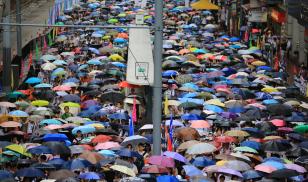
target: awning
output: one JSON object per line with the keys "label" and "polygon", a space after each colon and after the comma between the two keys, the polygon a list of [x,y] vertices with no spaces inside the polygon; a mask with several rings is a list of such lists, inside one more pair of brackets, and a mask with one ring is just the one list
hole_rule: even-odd
{"label": "awning", "polygon": [[202,10],[218,10],[219,8],[220,7],[216,5],[209,2],[209,0],[201,0],[197,2],[191,4],[191,6],[193,9]]}

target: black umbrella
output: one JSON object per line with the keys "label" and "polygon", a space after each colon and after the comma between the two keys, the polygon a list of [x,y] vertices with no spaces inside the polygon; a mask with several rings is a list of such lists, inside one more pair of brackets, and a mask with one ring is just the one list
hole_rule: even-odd
{"label": "black umbrella", "polygon": [[11,172],[4,170],[0,170],[0,180],[1,178],[0,182],[1,181],[4,179],[13,178],[13,174]]}
{"label": "black umbrella", "polygon": [[102,128],[104,129],[99,129],[94,132],[97,134],[112,135],[117,135],[119,134],[115,131],[111,129],[107,128]]}
{"label": "black umbrella", "polygon": [[292,107],[284,104],[272,104],[267,106],[267,110],[268,110],[270,114],[276,116],[274,115],[290,116],[292,113]]}
{"label": "black umbrella", "polygon": [[304,155],[306,156],[302,156],[296,159],[295,162],[295,163],[304,164],[308,164],[308,155]]}
{"label": "black umbrella", "polygon": [[31,177],[29,178],[43,177],[45,176],[43,171],[40,170],[32,167],[28,167],[30,168],[23,168],[19,170],[15,173],[15,176],[20,177]]}
{"label": "black umbrella", "polygon": [[112,91],[108,91],[110,92],[106,92],[101,94],[101,98],[99,98],[103,101],[109,101],[114,103],[123,101],[123,100],[125,97],[125,95],[120,92]]}
{"label": "black umbrella", "polygon": [[101,94],[103,92],[96,90],[90,90],[92,91],[88,91],[83,94],[85,95],[95,97]]}
{"label": "black umbrella", "polygon": [[5,148],[7,146],[13,144],[11,142],[5,141],[0,141],[0,148]]}
{"label": "black umbrella", "polygon": [[308,155],[308,149],[306,149],[298,147],[295,147],[290,150],[286,152],[286,156],[289,157],[298,158],[296,157],[304,156]]}
{"label": "black umbrella", "polygon": [[50,173],[49,178],[52,179],[61,180],[66,179],[70,177],[75,177],[76,175],[75,173],[71,171],[66,169],[61,169],[63,170],[54,171]]}
{"label": "black umbrella", "polygon": [[46,142],[42,145],[46,146],[52,150],[53,154],[68,156],[71,154],[70,151],[70,149],[64,144],[66,143],[56,142]]}
{"label": "black umbrella", "polygon": [[69,94],[64,96],[63,97],[63,101],[66,102],[75,102],[80,103],[81,100],[79,96],[75,94]]}
{"label": "black umbrella", "polygon": [[292,177],[297,176],[300,174],[297,171],[289,169],[279,169],[273,172],[268,176],[271,178],[282,179]]}
{"label": "black umbrella", "polygon": [[267,142],[262,145],[263,150],[267,152],[280,152],[289,150],[291,146],[290,143],[289,143],[285,140],[272,140]]}
{"label": "black umbrella", "polygon": [[37,169],[44,170],[52,170],[57,168],[52,164],[46,163],[36,163],[30,166],[33,167]]}

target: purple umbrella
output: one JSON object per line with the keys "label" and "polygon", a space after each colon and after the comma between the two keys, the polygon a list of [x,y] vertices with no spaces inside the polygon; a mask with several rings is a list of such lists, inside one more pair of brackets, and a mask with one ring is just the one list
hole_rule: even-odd
{"label": "purple umbrella", "polygon": [[187,176],[191,176],[189,177],[203,175],[202,171],[195,167],[196,166],[190,165],[184,165],[183,167]]}
{"label": "purple umbrella", "polygon": [[173,168],[175,165],[174,160],[171,158],[164,156],[154,156],[156,155],[152,156],[149,159],[149,163],[155,165],[157,165],[165,167],[169,167]]}
{"label": "purple umbrella", "polygon": [[187,162],[186,158],[180,154],[176,152],[167,151],[163,153],[163,155],[174,159],[185,163]]}
{"label": "purple umbrella", "polygon": [[234,113],[228,112],[223,112],[219,114],[221,115],[221,116],[228,119],[234,119],[238,117],[238,115]]}
{"label": "purple umbrella", "polygon": [[300,173],[306,173],[307,171],[305,168],[299,165],[295,164],[285,164],[285,167],[288,169],[294,170]]}
{"label": "purple umbrella", "polygon": [[214,72],[207,73],[206,76],[208,78],[214,78],[219,77],[224,75],[225,74],[221,71],[212,71]]}
{"label": "purple umbrella", "polygon": [[216,171],[219,173],[223,173],[237,176],[242,178],[243,177],[241,173],[235,170],[227,168],[221,168]]}

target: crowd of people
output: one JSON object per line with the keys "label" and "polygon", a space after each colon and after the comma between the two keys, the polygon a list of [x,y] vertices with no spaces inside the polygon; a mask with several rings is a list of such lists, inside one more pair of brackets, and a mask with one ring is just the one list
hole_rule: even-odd
{"label": "crowd of people", "polygon": [[[14,91],[7,96],[7,101],[0,102],[2,114],[0,139],[1,157],[0,181],[57,181],[62,182],[85,181],[156,181],[165,182],[188,181],[196,182],[267,181],[307,181],[308,151],[308,135],[307,115],[308,103],[297,99],[297,90],[287,85],[285,75],[267,64],[266,56],[259,47],[250,46],[241,38],[226,34],[217,24],[217,11],[195,10],[184,6],[184,1],[164,0],[164,35],[162,73],[163,88],[162,145],[161,155],[153,155],[153,125],[150,118],[146,118],[146,101],[143,87],[131,84],[125,80],[129,39],[128,29],[122,28],[57,28],[54,42],[36,64],[40,69],[38,75],[28,77],[19,90]],[[136,14],[144,14],[144,24],[152,26],[154,22],[154,1],[148,1],[146,7],[140,8],[136,1],[104,1],[88,0],[76,5],[71,9],[67,9],[57,19],[59,24],[124,26],[134,24]]]}

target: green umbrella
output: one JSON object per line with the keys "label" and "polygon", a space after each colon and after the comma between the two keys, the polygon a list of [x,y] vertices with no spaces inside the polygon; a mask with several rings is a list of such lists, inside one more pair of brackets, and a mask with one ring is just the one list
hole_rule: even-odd
{"label": "green umbrella", "polygon": [[179,107],[183,107],[184,109],[193,108],[195,108],[201,106],[193,102],[184,102],[180,104]]}
{"label": "green umbrella", "polygon": [[299,125],[293,128],[295,132],[302,133],[307,133],[308,131],[308,125]]}
{"label": "green umbrella", "polygon": [[25,96],[26,95],[21,92],[17,91],[14,91],[8,94],[9,99],[10,98],[16,98]]}
{"label": "green umbrella", "polygon": [[244,152],[253,153],[257,153],[259,152],[254,149],[249,147],[243,146],[245,147],[238,147],[234,148],[234,151]]}
{"label": "green umbrella", "polygon": [[119,77],[124,76],[124,73],[118,70],[108,70],[107,73],[108,74],[116,76],[121,76]]}
{"label": "green umbrella", "polygon": [[108,22],[109,24],[113,24],[118,23],[118,19],[112,18],[113,19],[109,19]]}

